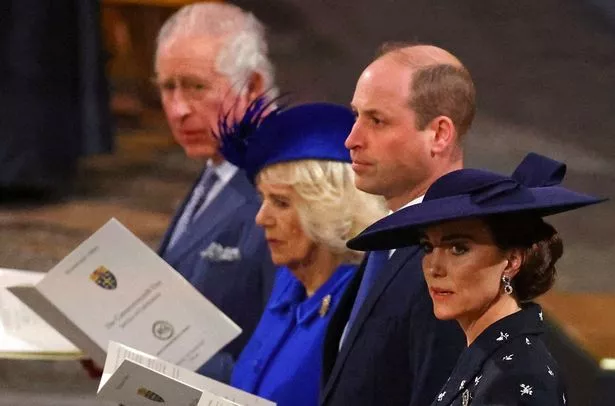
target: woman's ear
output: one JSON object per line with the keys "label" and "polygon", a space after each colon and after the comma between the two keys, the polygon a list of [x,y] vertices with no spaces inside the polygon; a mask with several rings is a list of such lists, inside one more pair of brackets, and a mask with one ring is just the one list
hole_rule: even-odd
{"label": "woman's ear", "polygon": [[518,273],[523,262],[523,255],[521,249],[513,249],[508,252],[507,257],[507,262],[506,267],[503,273],[512,279],[517,273]]}

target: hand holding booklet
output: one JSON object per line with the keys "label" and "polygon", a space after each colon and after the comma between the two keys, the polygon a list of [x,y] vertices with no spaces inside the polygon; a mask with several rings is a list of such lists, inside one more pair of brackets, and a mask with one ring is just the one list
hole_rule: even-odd
{"label": "hand holding booklet", "polygon": [[16,286],[8,288],[43,319],[101,366],[105,362],[107,346],[110,340],[118,341],[190,370],[195,370],[240,333],[240,328],[221,312],[160,257],[116,220],[112,219],[79,246],[46,274],[44,278],[34,285]]}
{"label": "hand holding booklet", "polygon": [[275,403],[231,387],[142,352],[112,341],[109,345],[104,369],[98,390],[98,397],[104,400],[118,402],[126,406],[149,406],[157,403],[178,406],[229,406],[233,405],[248,406],[274,406]]}

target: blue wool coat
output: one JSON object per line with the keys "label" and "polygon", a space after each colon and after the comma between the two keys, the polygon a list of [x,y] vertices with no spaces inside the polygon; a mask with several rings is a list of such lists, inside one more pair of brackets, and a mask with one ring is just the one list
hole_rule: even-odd
{"label": "blue wool coat", "polygon": [[305,288],[286,267],[280,268],[272,294],[266,309],[255,332],[236,363],[231,382],[233,386],[276,402],[278,406],[317,406],[318,400],[322,346],[327,325],[332,314],[357,267],[353,265],[341,265],[336,271],[311,297],[306,298]]}
{"label": "blue wool coat", "polygon": [[[195,184],[175,215],[164,237],[159,251],[160,255],[210,301],[242,328],[242,334],[225,347],[220,354],[211,361],[206,369],[201,372],[214,378],[228,382],[232,366],[255,329],[270,294],[275,272],[265,238],[262,229],[255,224],[255,216],[260,206],[260,201],[253,186],[248,180],[244,172],[239,169],[231,179],[171,248],[167,248],[171,237],[179,219],[194,189]],[[219,251],[234,255],[218,255]]]}

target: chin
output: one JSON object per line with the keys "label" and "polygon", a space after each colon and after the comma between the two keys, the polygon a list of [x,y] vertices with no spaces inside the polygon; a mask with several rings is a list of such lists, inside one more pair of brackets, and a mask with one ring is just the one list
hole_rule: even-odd
{"label": "chin", "polygon": [[456,318],[457,314],[449,309],[442,306],[436,306],[438,305],[434,306],[434,314],[437,319],[442,320],[452,320]]}
{"label": "chin", "polygon": [[366,193],[376,195],[382,195],[382,194],[376,183],[370,181],[370,179],[360,176],[355,174],[355,179],[354,183],[356,188]]}
{"label": "chin", "polygon": [[287,265],[288,261],[284,256],[280,255],[276,255],[275,253],[271,253],[271,259],[274,265],[277,266],[282,266]]}
{"label": "chin", "polygon": [[184,151],[187,157],[191,159],[200,160],[206,160],[210,159],[215,156],[217,150],[207,147],[199,147],[183,146]]}

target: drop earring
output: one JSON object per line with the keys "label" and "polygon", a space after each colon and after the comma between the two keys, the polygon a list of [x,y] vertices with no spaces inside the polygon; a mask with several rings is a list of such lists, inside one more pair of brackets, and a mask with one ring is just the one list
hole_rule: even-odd
{"label": "drop earring", "polygon": [[511,284],[511,279],[509,276],[505,275],[503,275],[502,278],[502,283],[504,287],[504,291],[507,295],[511,295],[513,292],[513,288]]}

